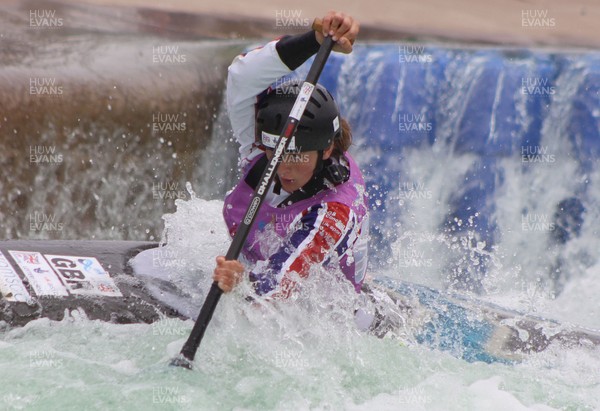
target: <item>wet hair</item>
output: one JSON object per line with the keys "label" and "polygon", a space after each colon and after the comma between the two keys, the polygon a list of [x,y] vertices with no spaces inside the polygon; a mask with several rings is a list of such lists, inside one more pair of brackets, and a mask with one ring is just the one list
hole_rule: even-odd
{"label": "wet hair", "polygon": [[352,132],[351,128],[349,124],[345,118],[340,117],[341,132],[340,136],[334,139],[334,147],[333,151],[331,155],[336,158],[342,157],[352,144]]}

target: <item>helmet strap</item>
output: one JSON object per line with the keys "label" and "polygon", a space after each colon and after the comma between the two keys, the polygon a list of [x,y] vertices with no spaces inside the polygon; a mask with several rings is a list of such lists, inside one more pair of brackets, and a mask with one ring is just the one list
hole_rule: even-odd
{"label": "helmet strap", "polygon": [[276,195],[279,195],[281,191],[282,186],[279,178],[278,175],[276,175],[274,180],[273,191]]}
{"label": "helmet strap", "polygon": [[317,177],[321,172],[323,170],[324,162],[323,160],[324,150],[318,150],[317,164],[313,172],[313,177]]}

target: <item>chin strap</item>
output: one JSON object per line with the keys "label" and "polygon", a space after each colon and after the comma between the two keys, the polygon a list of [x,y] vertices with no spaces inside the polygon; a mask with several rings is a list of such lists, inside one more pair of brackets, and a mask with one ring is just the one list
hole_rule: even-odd
{"label": "chin strap", "polygon": [[273,188],[273,192],[277,195],[279,195],[281,191],[282,186],[278,176],[275,176]]}
{"label": "chin strap", "polygon": [[[281,207],[312,196],[322,190],[327,188],[325,180],[331,182],[334,186],[346,182],[349,178],[350,174],[348,168],[339,163],[329,160],[323,160],[321,151],[320,150],[316,168],[312,178],[306,185],[292,193],[279,206]],[[261,174],[268,164],[267,155],[263,155],[246,175],[245,182],[252,188],[256,188],[259,182]],[[278,195],[281,191],[281,184],[278,178],[275,177],[274,192]]]}
{"label": "chin strap", "polygon": [[[310,181],[301,188],[290,194],[278,207],[281,207],[292,204],[298,201],[312,197],[320,191],[329,188],[325,181],[327,180],[335,186],[344,183],[349,179],[350,173],[346,167],[338,163],[335,163],[330,160],[322,160],[322,151],[319,160],[314,174]],[[319,173],[316,170],[320,168]]]}
{"label": "chin strap", "polygon": [[324,151],[322,150],[318,150],[318,154],[317,161],[315,168],[313,172],[313,178],[319,176],[323,169],[324,163],[323,157]]}

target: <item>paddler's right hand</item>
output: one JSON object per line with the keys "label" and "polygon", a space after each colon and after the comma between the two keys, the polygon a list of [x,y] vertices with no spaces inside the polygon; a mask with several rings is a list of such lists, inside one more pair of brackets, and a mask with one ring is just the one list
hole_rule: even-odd
{"label": "paddler's right hand", "polygon": [[333,48],[333,51],[341,52],[347,54],[352,52],[353,44],[358,34],[360,25],[353,17],[343,13],[334,11],[329,11],[322,19],[322,32],[316,31],[316,38],[319,43],[322,43],[325,35],[332,36],[336,43]]}
{"label": "paddler's right hand", "polygon": [[213,280],[218,283],[219,288],[225,293],[229,292],[241,281],[243,273],[245,269],[243,265],[238,260],[226,260],[224,256],[218,256],[216,259],[217,266],[214,271],[213,276]]}

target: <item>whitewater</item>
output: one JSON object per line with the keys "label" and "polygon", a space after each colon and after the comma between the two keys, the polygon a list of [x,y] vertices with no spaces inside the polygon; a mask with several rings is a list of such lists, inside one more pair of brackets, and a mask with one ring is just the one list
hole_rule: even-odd
{"label": "whitewater", "polygon": [[[168,361],[178,353],[192,326],[192,322],[168,318],[153,324],[120,325],[87,320],[84,313],[73,312],[63,321],[36,320],[22,328],[3,331],[0,350],[3,367],[1,400],[3,409],[127,410],[138,409],[193,410],[252,409],[447,410],[481,409],[492,410],[591,410],[600,408],[600,352],[597,348],[581,347],[566,349],[555,345],[516,364],[467,362],[417,344],[410,340],[381,339],[356,332],[344,300],[351,296],[351,290],[341,288],[333,304],[321,290],[326,289],[322,283],[307,286],[309,297],[301,298],[293,304],[259,309],[248,304],[243,298],[250,289],[248,283],[223,297],[196,357],[194,372],[168,366]],[[229,240],[221,215],[222,201],[198,199],[192,191],[188,200],[177,200],[177,212],[165,216],[165,255],[184,262],[176,267],[163,267],[170,280],[183,290],[192,288],[207,290],[215,256],[225,253]],[[546,299],[523,293],[512,297],[505,295],[502,302],[521,306],[536,297],[536,311],[583,319],[593,306],[582,306],[583,298]],[[573,293],[577,287],[584,294],[598,271],[598,267],[587,272],[565,292]],[[199,297],[188,310],[198,310],[201,302]],[[371,275],[393,273],[381,271]]]}

